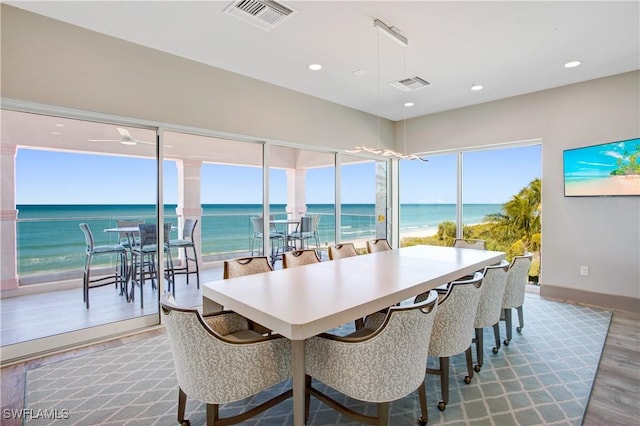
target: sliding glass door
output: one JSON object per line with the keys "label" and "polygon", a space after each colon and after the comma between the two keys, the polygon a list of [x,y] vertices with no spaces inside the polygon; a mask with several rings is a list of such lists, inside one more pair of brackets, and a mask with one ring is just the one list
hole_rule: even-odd
{"label": "sliding glass door", "polygon": [[[2,110],[2,164],[3,168],[2,209],[2,314],[1,329],[3,358],[20,355],[22,345],[32,352],[31,346],[37,347],[39,351],[125,330],[158,323],[158,303],[150,297],[142,307],[138,300],[130,301],[132,290],[129,274],[131,258],[128,251],[103,255],[96,249],[87,268],[88,238],[92,238],[93,247],[112,247],[120,244],[123,234],[116,231],[119,221],[133,219],[155,223],[157,215],[157,184],[156,129],[130,126],[18,111]],[[89,279],[113,275],[117,270],[124,279],[116,283],[83,290],[84,277],[89,273]]]}

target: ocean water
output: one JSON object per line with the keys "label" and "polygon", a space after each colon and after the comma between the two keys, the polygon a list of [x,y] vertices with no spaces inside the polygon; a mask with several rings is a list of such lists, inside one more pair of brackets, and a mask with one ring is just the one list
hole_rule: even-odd
{"label": "ocean water", "polygon": [[[104,229],[115,227],[117,219],[141,219],[153,223],[155,216],[155,205],[18,205],[17,242],[18,272],[20,276],[82,269],[85,261],[85,239],[78,225],[84,221],[91,227],[96,244],[114,244],[119,241],[116,233],[104,232]],[[250,248],[253,231],[249,217],[262,214],[262,205],[217,205],[203,205],[203,215],[201,220],[202,250],[204,256],[226,253],[245,252]],[[440,223],[447,220],[455,222],[455,204],[402,204],[400,211],[400,232],[434,231]],[[342,240],[352,240],[375,237],[375,213],[373,204],[342,204],[341,232]],[[309,204],[308,213],[320,214],[319,231],[321,245],[334,243],[335,229],[335,219],[334,206],[327,204]],[[502,204],[468,204],[464,206],[463,222],[468,224],[480,223],[487,214],[501,212]],[[165,205],[164,210],[165,219],[177,226],[176,205]],[[286,218],[285,205],[272,205],[270,211],[279,219]],[[177,238],[177,231],[173,231],[172,238]]]}

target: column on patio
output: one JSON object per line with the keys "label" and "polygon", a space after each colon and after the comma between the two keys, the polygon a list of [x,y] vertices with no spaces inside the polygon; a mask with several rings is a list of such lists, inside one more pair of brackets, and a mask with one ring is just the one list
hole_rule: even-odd
{"label": "column on patio", "polygon": [[16,237],[17,211],[15,202],[15,162],[17,150],[17,146],[3,142],[0,146],[0,162],[2,173],[0,197],[0,234],[1,238],[0,247],[1,257],[0,269],[1,291],[10,290],[18,288],[17,260],[17,241]]}
{"label": "column on patio", "polygon": [[[198,160],[177,160],[177,180],[178,186],[177,190],[178,198],[178,204],[176,210],[179,231],[181,234],[185,220],[190,218],[199,220],[194,235],[194,240],[199,264],[202,264],[202,240],[201,236],[202,222],[201,191],[201,179],[202,161]],[[185,262],[184,253],[181,249],[179,256],[181,264]]]}
{"label": "column on patio", "polygon": [[307,211],[306,196],[306,181],[307,169],[286,169],[287,187],[287,201],[286,210],[288,217],[296,219],[300,218]]}
{"label": "column on patio", "polygon": [[390,240],[388,235],[389,219],[388,214],[389,208],[388,204],[387,179],[388,162],[384,161],[376,161],[375,168],[375,183],[376,187],[375,214],[375,239],[386,239]]}

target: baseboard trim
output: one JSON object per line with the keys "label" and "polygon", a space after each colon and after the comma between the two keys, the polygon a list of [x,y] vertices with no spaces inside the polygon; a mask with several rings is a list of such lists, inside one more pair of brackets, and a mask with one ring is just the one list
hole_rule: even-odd
{"label": "baseboard trim", "polygon": [[540,296],[544,298],[571,303],[593,306],[612,310],[628,312],[636,314],[640,314],[640,298],[599,293],[576,289],[544,284],[540,286]]}

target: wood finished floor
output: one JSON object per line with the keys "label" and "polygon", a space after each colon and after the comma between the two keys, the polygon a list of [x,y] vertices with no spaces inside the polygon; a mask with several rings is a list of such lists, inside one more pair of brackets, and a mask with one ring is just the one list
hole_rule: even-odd
{"label": "wood finished floor", "polygon": [[[583,423],[585,426],[610,425],[637,425],[640,417],[640,316],[623,312],[614,312]],[[22,409],[24,402],[25,380],[25,370],[121,345],[140,339],[163,333],[163,330],[155,330],[118,339],[28,361],[2,368],[0,393],[2,402],[2,414],[7,409]],[[7,426],[22,425],[21,421],[9,419],[3,417],[0,423]],[[214,278],[220,272],[215,270],[205,274]]]}

